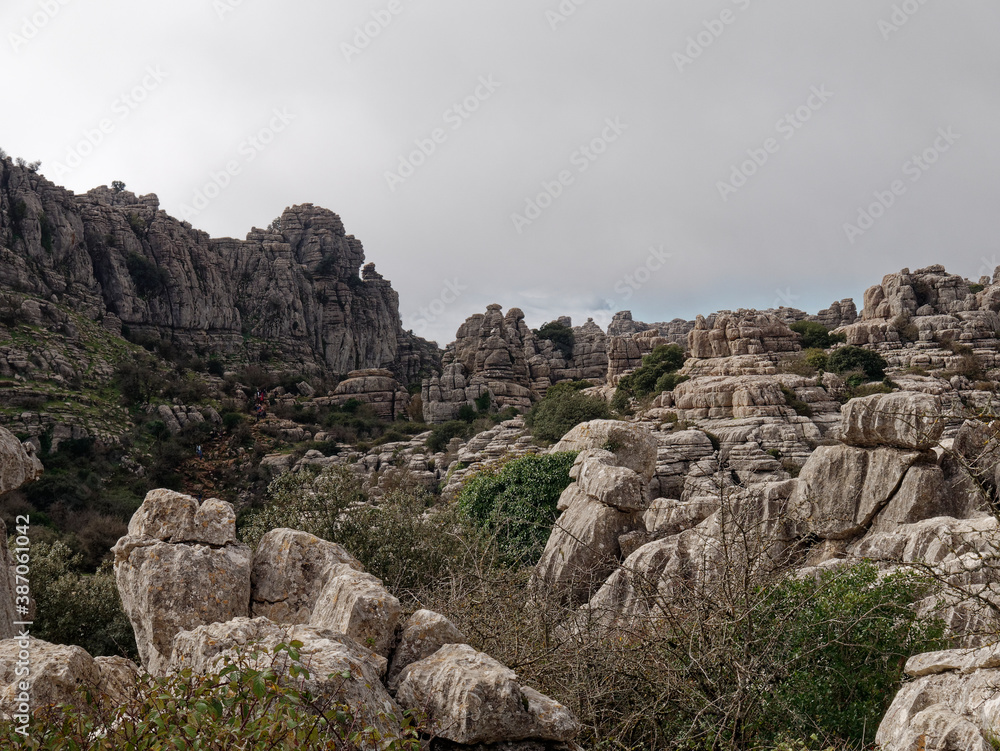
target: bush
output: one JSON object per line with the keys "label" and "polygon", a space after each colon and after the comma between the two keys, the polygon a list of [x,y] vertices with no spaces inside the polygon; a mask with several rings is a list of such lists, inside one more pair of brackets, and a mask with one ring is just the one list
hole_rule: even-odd
{"label": "bush", "polygon": [[136,253],[130,253],[126,259],[126,267],[140,296],[145,298],[159,294],[166,289],[169,277],[165,270],[143,256]]}
{"label": "bush", "polygon": [[786,405],[794,409],[798,416],[812,417],[812,410],[808,404],[798,398],[794,391],[786,386],[782,385],[781,390],[785,399]]}
{"label": "bush", "polygon": [[477,473],[465,481],[457,497],[458,506],[474,526],[495,540],[501,560],[508,565],[532,565],[538,560],[550,534],[552,525],[558,514],[556,507],[560,494],[570,483],[569,471],[573,465],[578,452],[561,452],[547,455],[529,455],[512,460],[502,465],[489,467]]}
{"label": "bush", "polygon": [[650,354],[645,356],[640,367],[620,379],[611,404],[614,409],[624,412],[632,399],[641,399],[656,392],[656,385],[665,374],[672,374],[683,366],[685,358],[684,351],[680,346],[673,344],[659,346]]}
{"label": "bush", "polygon": [[567,360],[572,357],[575,341],[575,336],[572,328],[564,325],[556,321],[552,321],[544,324],[540,329],[534,330],[534,334],[540,339],[552,341],[555,347]]}
{"label": "bush", "polygon": [[469,423],[461,420],[454,420],[435,426],[432,431],[426,442],[426,446],[431,453],[438,453],[446,450],[447,446],[452,439],[456,437],[464,439],[470,437],[472,428]]}
{"label": "bush", "polygon": [[33,631],[33,636],[55,643],[81,646],[94,656],[109,655],[121,655],[135,660],[138,656],[133,629],[123,609],[110,562],[106,562],[95,574],[85,575],[80,571],[81,557],[74,554],[65,543],[58,541],[53,543],[37,542],[31,547],[31,591],[36,603]]}
{"label": "bush", "polygon": [[336,685],[322,696],[313,696],[304,686],[310,675],[299,654],[303,642],[294,641],[269,649],[250,646],[219,660],[215,669],[206,675],[193,675],[190,668],[165,678],[136,676],[132,685],[124,686],[125,700],[119,707],[97,692],[95,686],[83,686],[77,706],[47,706],[36,709],[26,735],[20,735],[14,722],[0,722],[0,744],[37,751],[63,751],[67,749],[102,751],[196,748],[205,751],[228,751],[232,749],[338,749],[345,751],[379,748],[388,751],[420,751],[419,732],[408,712],[397,719],[403,728],[400,737],[385,737],[355,714],[355,709],[339,701]]}
{"label": "bush", "polygon": [[822,349],[816,348],[809,348],[804,353],[804,360],[807,365],[819,371],[824,371],[828,369],[828,356]]}
{"label": "bush", "polygon": [[610,406],[604,399],[581,394],[580,390],[589,386],[588,382],[559,383],[548,389],[544,398],[533,406],[526,416],[526,426],[531,430],[533,437],[540,441],[554,442],[560,439],[575,426],[581,423],[596,419],[608,419],[612,417]]}
{"label": "bush", "polygon": [[680,375],[676,373],[666,373],[657,380],[655,387],[654,392],[659,393],[667,391],[673,391],[679,384],[689,380],[688,376]]}
{"label": "bush", "polygon": [[456,539],[461,537],[456,509],[431,509],[432,499],[425,491],[413,488],[412,478],[402,482],[375,503],[370,503],[359,479],[347,467],[333,466],[320,473],[286,473],[275,479],[268,488],[266,505],[249,515],[240,530],[241,539],[255,547],[267,531],[283,527],[301,530],[342,545],[362,563],[366,571],[382,579],[386,586],[399,595],[426,587],[446,575],[459,550]]}
{"label": "bush", "polygon": [[843,374],[856,370],[862,372],[868,381],[879,381],[885,377],[885,369],[888,365],[884,358],[874,351],[854,346],[847,346],[836,349],[828,358],[828,366],[831,371],[838,374]]}
{"label": "bush", "polygon": [[803,349],[810,349],[815,348],[826,349],[834,345],[846,341],[843,334],[831,334],[828,328],[817,322],[811,321],[799,321],[790,325],[790,329],[801,336]]}

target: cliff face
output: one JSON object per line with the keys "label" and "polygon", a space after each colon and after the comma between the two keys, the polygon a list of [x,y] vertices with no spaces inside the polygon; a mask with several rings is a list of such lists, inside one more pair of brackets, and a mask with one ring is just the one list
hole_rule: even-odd
{"label": "cliff face", "polygon": [[268,230],[253,229],[244,240],[214,239],[160,210],[156,195],[138,196],[101,187],[79,196],[8,160],[0,160],[0,287],[57,299],[94,319],[115,316],[135,335],[162,337],[191,350],[258,356],[266,349],[283,366],[339,374],[362,368],[390,368],[405,384],[438,363],[437,347],[401,329],[396,291],[365,260],[361,242],[345,232],[341,219],[331,211],[307,204],[286,209],[277,225]]}

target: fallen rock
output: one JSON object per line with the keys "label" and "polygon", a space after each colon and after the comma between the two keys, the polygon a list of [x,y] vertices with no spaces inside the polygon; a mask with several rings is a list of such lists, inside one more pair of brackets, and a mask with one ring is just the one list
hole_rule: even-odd
{"label": "fallen rock", "polygon": [[408,665],[429,656],[446,644],[462,644],[467,643],[466,637],[449,619],[438,613],[423,609],[414,613],[403,626],[398,645],[393,654],[387,678],[389,689],[395,691],[398,677]]}
{"label": "fallen rock", "polygon": [[251,616],[264,616],[277,623],[290,624],[308,623],[323,587],[333,572],[343,565],[361,572],[363,566],[341,546],[305,532],[284,528],[268,531],[261,539],[254,554],[251,576],[252,595]]}
{"label": "fallen rock", "polygon": [[[23,639],[6,639],[0,642],[0,716],[9,716],[25,713],[21,698],[22,693],[21,682],[29,682],[30,709],[48,705],[67,704],[80,708],[84,705],[83,698],[78,689],[82,687],[97,688],[101,681],[101,672],[94,660],[85,650],[77,646],[59,645],[33,638]],[[24,659],[30,663],[30,676],[19,675]]]}
{"label": "fallen rock", "polygon": [[574,426],[552,449],[553,452],[568,451],[583,451],[587,449],[603,449],[613,454],[615,458],[615,465],[628,468],[638,473],[646,485],[651,481],[656,471],[657,449],[656,439],[646,430],[634,424],[613,420],[595,420]]}
{"label": "fallen rock", "polygon": [[388,592],[379,578],[343,565],[327,582],[317,598],[310,621],[310,625],[343,633],[385,657],[389,655],[394,642],[395,634],[401,611],[399,600]]}
{"label": "fallen rock", "polygon": [[396,697],[402,707],[426,712],[434,733],[443,738],[463,744],[490,743],[531,739],[569,741],[579,732],[579,723],[565,707],[532,689],[520,686],[515,673],[492,658],[464,644],[449,644],[442,647],[428,657],[408,665],[400,675]]}

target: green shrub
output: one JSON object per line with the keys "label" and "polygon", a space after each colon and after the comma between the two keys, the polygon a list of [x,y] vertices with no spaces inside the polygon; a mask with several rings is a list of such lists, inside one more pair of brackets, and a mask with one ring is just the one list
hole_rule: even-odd
{"label": "green shrub", "polygon": [[73,554],[69,547],[60,540],[53,543],[35,542],[31,549],[31,591],[36,603],[36,612],[32,631],[34,636],[54,643],[75,645],[85,648],[92,656],[121,655],[134,659],[138,657],[133,629],[123,609],[110,562],[106,562],[95,574],[87,575],[80,572],[81,556]]}
{"label": "green shrub", "polygon": [[983,291],[985,287],[981,284],[977,283],[973,283],[969,285],[969,290],[971,294],[977,294]]}
{"label": "green shrub", "polygon": [[589,386],[588,382],[559,383],[548,388],[544,398],[533,406],[526,416],[526,425],[531,431],[535,439],[546,442],[554,442],[560,439],[575,426],[581,423],[596,419],[611,419],[612,413],[609,405],[603,398],[583,395],[580,390]]}
{"label": "green shrub", "polygon": [[657,384],[665,374],[672,374],[682,367],[685,359],[684,350],[676,344],[658,346],[651,354],[644,356],[641,367],[619,379],[611,407],[621,412],[627,409],[632,399],[641,399],[656,392]]}
{"label": "green shrub", "polygon": [[311,675],[299,656],[304,643],[294,641],[269,648],[248,646],[232,657],[222,658],[208,675],[193,675],[190,668],[165,678],[136,676],[132,685],[125,686],[124,703],[116,705],[89,686],[83,686],[76,706],[43,706],[35,710],[29,727],[20,735],[17,721],[0,722],[0,745],[38,751],[64,751],[69,748],[90,751],[193,749],[208,751],[286,749],[359,751],[377,748],[392,751],[420,751],[419,729],[408,712],[393,718],[379,712],[389,722],[399,721],[402,734],[388,738],[369,724],[373,717],[361,717],[337,695],[336,675],[329,675],[332,690],[316,697],[304,685]]}
{"label": "green shrub", "polygon": [[471,436],[471,425],[467,422],[460,420],[455,420],[440,424],[434,427],[426,442],[426,446],[431,453],[438,453],[446,450],[448,444],[454,437],[463,438],[467,438]]}
{"label": "green shrub", "polygon": [[843,375],[851,371],[860,371],[868,381],[879,381],[885,377],[885,369],[888,365],[884,358],[874,351],[854,346],[846,346],[836,349],[828,358],[828,367],[832,372]]}
{"label": "green shrub", "polygon": [[804,353],[804,360],[807,365],[819,371],[827,371],[829,358],[823,349],[815,348],[809,348]]}
{"label": "green shrub", "polygon": [[799,321],[790,325],[790,329],[801,336],[803,349],[810,349],[814,348],[827,349],[836,343],[845,342],[845,337],[841,334],[831,334],[828,328],[817,322],[811,321]]}
{"label": "green shrub", "polygon": [[473,422],[478,416],[476,408],[468,404],[462,404],[459,409],[457,416],[458,420],[468,423]]}
{"label": "green shrub", "polygon": [[143,256],[136,253],[130,253],[126,259],[126,267],[140,296],[144,298],[159,294],[166,289],[169,279],[167,272]]}
{"label": "green shrub", "polygon": [[530,455],[518,458],[501,465],[486,468],[466,480],[457,498],[459,508],[475,527],[494,539],[502,561],[509,565],[532,565],[538,560],[550,534],[552,525],[558,514],[556,507],[560,494],[571,483],[569,473],[578,452],[560,452],[547,455]]}
{"label": "green shrub", "polygon": [[798,416],[812,417],[812,411],[809,405],[797,397],[793,390],[786,386],[782,385],[781,390],[785,399],[786,405],[794,409]]}
{"label": "green shrub", "polygon": [[252,512],[240,523],[240,537],[254,548],[269,530],[284,527],[301,530],[342,545],[364,565],[366,571],[382,579],[386,586],[399,595],[427,586],[446,575],[459,550],[456,540],[462,536],[457,509],[432,509],[432,496],[414,486],[406,477],[375,503],[369,501],[360,480],[348,467],[334,466],[319,472],[286,473],[271,481],[264,506]]}
{"label": "green shrub", "polygon": [[657,381],[653,392],[660,393],[667,391],[673,391],[679,384],[689,380],[688,376],[680,375],[676,373],[664,373]]}
{"label": "green shrub", "polygon": [[552,341],[558,351],[567,359],[572,357],[575,340],[575,336],[572,328],[562,324],[557,321],[553,321],[544,324],[540,329],[534,330],[534,334],[540,339]]}

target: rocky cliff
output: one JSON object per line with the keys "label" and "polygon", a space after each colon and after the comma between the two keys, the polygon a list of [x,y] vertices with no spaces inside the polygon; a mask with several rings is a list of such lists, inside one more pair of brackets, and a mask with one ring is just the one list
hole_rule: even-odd
{"label": "rocky cliff", "polygon": [[95,320],[106,320],[132,336],[163,338],[184,349],[280,361],[283,367],[337,375],[364,368],[388,368],[405,384],[428,372],[437,362],[437,347],[401,329],[397,294],[370,263],[362,267],[365,257],[361,241],[346,233],[340,218],[334,212],[307,204],[288,208],[267,230],[252,229],[245,240],[214,239],[163,212],[155,195],[137,196],[127,191],[101,187],[80,196],[57,186],[38,174],[7,159],[0,161],[0,288],[60,302]]}

